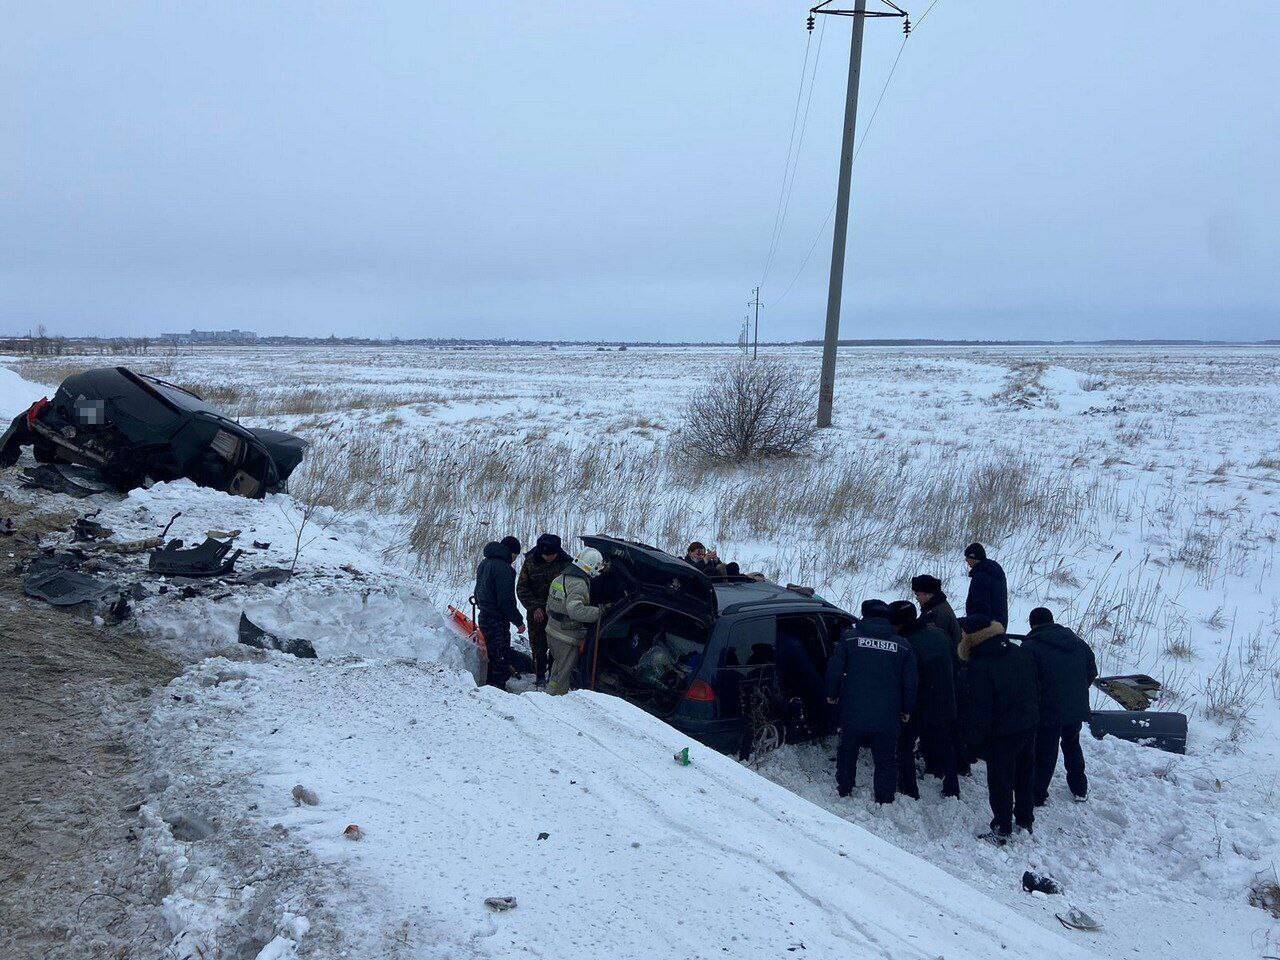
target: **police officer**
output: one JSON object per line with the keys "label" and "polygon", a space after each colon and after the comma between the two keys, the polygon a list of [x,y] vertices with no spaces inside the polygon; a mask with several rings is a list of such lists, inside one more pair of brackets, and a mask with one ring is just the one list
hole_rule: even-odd
{"label": "police officer", "polygon": [[874,796],[877,803],[893,803],[897,784],[897,754],[901,725],[908,721],[916,703],[917,671],[912,645],[896,636],[889,621],[889,607],[881,600],[868,600],[862,606],[863,618],[843,633],[828,666],[827,689],[829,703],[838,705],[840,737],[837,759],[837,785],[840,796],[848,796],[854,786],[858,755],[864,743],[870,746],[874,763]]}

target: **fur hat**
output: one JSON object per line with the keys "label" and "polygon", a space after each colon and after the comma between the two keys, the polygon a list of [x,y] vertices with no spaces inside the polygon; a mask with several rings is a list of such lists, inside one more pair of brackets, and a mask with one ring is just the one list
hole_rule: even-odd
{"label": "fur hat", "polygon": [[562,543],[561,538],[557,535],[549,533],[542,533],[537,539],[535,545],[534,552],[538,554],[558,554],[562,552]]}
{"label": "fur hat", "polygon": [[940,580],[936,577],[925,574],[912,577],[911,586],[912,592],[919,593],[936,594],[942,592],[942,585]]}

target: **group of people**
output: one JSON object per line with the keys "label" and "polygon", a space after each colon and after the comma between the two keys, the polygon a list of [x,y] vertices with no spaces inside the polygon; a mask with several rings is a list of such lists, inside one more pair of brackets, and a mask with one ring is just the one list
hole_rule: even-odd
{"label": "group of people", "polygon": [[985,838],[1002,846],[1016,830],[1033,831],[1035,807],[1045,805],[1061,749],[1069,791],[1077,802],[1087,799],[1088,785],[1079,737],[1089,713],[1089,689],[1098,672],[1090,646],[1041,606],[1030,612],[1029,632],[1019,645],[1007,637],[1008,593],[1004,570],[976,542],[964,550],[970,577],[964,617],[957,617],[937,577],[922,574],[911,581],[917,602],[869,600],[862,604],[860,617],[842,636],[827,667],[827,702],[836,708],[840,735],[836,764],[838,793],[845,797],[853,790],[858,754],[864,746],[871,750],[874,768],[873,794],[878,803],[892,803],[897,793],[919,799],[915,757],[921,756],[926,774],[940,779],[943,796],[959,796],[959,779],[978,758],[985,761],[992,820]]}
{"label": "group of people", "polygon": [[[938,578],[925,574],[912,579],[913,601],[866,600],[857,619],[841,636],[827,665],[826,702],[834,711],[840,736],[836,762],[837,788],[842,797],[852,792],[859,751],[868,746],[873,760],[873,793],[877,803],[892,803],[898,793],[918,800],[917,755],[923,760],[925,774],[940,779],[943,796],[959,796],[959,780],[978,759],[985,761],[992,820],[987,838],[1001,845],[1017,830],[1033,831],[1034,809],[1045,803],[1061,751],[1069,790],[1076,801],[1086,800],[1088,785],[1079,737],[1089,714],[1089,689],[1098,672],[1090,647],[1043,606],[1030,612],[1029,632],[1019,645],[1008,638],[1008,592],[1005,572],[977,542],[963,552],[970,574],[963,618],[956,615]],[[474,601],[488,653],[488,683],[503,689],[512,676],[510,629],[528,633],[536,684],[555,696],[569,692],[581,650],[609,605],[592,598],[591,582],[605,570],[605,559],[591,546],[571,558],[557,535],[544,533],[526,554],[518,576],[514,567],[523,547],[514,535],[486,545],[477,571]],[[736,576],[736,564],[724,564],[713,551],[694,541],[683,559],[712,576]]]}
{"label": "group of people", "polygon": [[[511,628],[522,634],[527,631],[537,686],[556,696],[569,692],[580,652],[593,624],[598,622],[607,605],[591,603],[589,583],[604,570],[605,560],[598,550],[588,547],[571,559],[557,534],[543,533],[525,556],[517,578],[514,565],[523,547],[514,535],[486,544],[477,571],[473,600],[477,613],[477,625],[485,639],[488,661],[487,684],[504,689],[513,675],[511,660]],[[527,619],[520,613],[517,598],[527,614]]]}

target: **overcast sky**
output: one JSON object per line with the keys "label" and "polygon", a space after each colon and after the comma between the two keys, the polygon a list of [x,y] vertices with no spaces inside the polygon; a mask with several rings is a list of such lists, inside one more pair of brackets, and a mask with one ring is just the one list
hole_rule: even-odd
{"label": "overcast sky", "polygon": [[[733,340],[767,258],[805,50],[804,2],[593,2],[386,0],[376,3],[0,2],[0,332],[133,333],[239,326],[265,333]],[[907,45],[856,167],[842,334],[847,337],[1280,337],[1280,4],[1250,0],[1228,7],[1136,0],[1102,6],[1046,0],[940,0]],[[763,291],[762,335],[787,340],[822,335],[831,225],[818,232],[833,202],[851,21],[823,17],[809,50],[818,70],[786,222]],[[861,118],[864,129],[902,38],[896,20],[868,23]]]}

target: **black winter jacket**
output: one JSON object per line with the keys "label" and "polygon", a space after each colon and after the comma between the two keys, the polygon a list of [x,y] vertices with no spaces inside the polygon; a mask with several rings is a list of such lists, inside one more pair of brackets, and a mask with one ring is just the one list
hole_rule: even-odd
{"label": "black winter jacket", "polygon": [[1041,625],[1032,629],[1021,645],[1038,663],[1044,687],[1040,721],[1042,725],[1064,725],[1085,722],[1090,716],[1089,689],[1098,674],[1095,656],[1089,645],[1070,629],[1059,623]]}
{"label": "black winter jacket", "polygon": [[1001,566],[993,560],[986,558],[969,570],[970,582],[965,608],[967,616],[986,618],[999,623],[1007,629],[1009,625],[1008,618],[1008,596],[1006,575]]}
{"label": "black winter jacket", "polygon": [[945,594],[940,592],[933,595],[927,604],[922,604],[922,610],[920,620],[941,630],[948,639],[954,654],[959,645],[961,638],[961,630],[956,616]]}
{"label": "black winter jacket", "polygon": [[1040,683],[1036,663],[1030,654],[1011,643],[1005,635],[998,635],[985,640],[970,649],[967,663],[966,682],[968,698],[965,738],[971,752],[981,754],[992,739],[1023,733],[1037,727],[1039,713]]}
{"label": "black winter jacket", "polygon": [[518,627],[523,626],[523,618],[518,609],[514,592],[516,576],[510,551],[499,542],[490,542],[485,546],[482,559],[477,568],[474,597],[477,608],[482,615],[503,620]]}
{"label": "black winter jacket", "polygon": [[855,626],[844,631],[828,664],[827,693],[829,699],[838,700],[839,722],[843,730],[872,733],[898,730],[902,714],[915,711],[918,679],[914,653],[910,644],[895,635],[886,618],[861,619]]}
{"label": "black winter jacket", "polygon": [[902,635],[913,648],[919,677],[915,713],[920,730],[952,726],[956,716],[954,649],[942,631],[923,621],[917,622]]}

